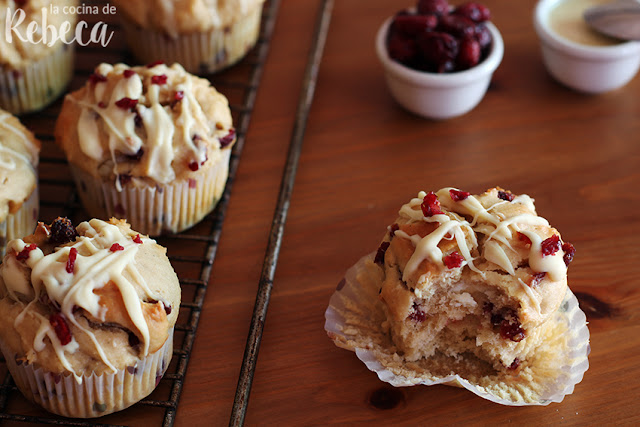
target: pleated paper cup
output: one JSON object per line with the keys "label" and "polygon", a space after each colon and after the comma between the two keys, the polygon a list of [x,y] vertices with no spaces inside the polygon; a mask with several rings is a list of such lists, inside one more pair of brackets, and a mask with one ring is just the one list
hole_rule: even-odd
{"label": "pleated paper cup", "polygon": [[90,216],[107,220],[112,217],[127,219],[132,229],[144,234],[155,236],[166,233],[178,233],[195,225],[213,210],[221,197],[228,177],[231,148],[222,150],[220,159],[215,163],[208,162],[190,179],[176,180],[168,184],[146,185],[125,184],[119,192],[114,182],[105,182],[84,171],[76,165],[70,165],[82,203]]}
{"label": "pleated paper cup", "polygon": [[77,378],[71,373],[48,372],[34,364],[21,363],[14,353],[8,352],[4,343],[0,342],[8,368],[16,384],[25,397],[53,413],[72,418],[93,418],[109,414],[129,407],[147,396],[153,391],[168,368],[173,353],[173,330],[171,330],[168,339],[159,350],[138,361],[135,365],[118,370],[114,373],[85,374]]}
{"label": "pleated paper cup", "polygon": [[216,28],[206,32],[199,32],[180,34],[176,37],[170,37],[166,33],[142,28],[130,21],[125,16],[121,19],[128,45],[136,58],[142,63],[151,63],[161,60],[168,64],[179,63],[188,71],[195,74],[216,72],[235,64],[243,58],[255,45],[259,36],[262,10],[262,3],[258,3],[255,8],[232,24],[223,28]]}
{"label": "pleated paper cup", "polygon": [[7,66],[0,66],[0,107],[16,115],[38,111],[49,105],[60,96],[73,77],[74,46],[61,43],[56,50],[44,57],[18,68]]}
{"label": "pleated paper cup", "polygon": [[572,393],[588,368],[589,336],[585,314],[581,310],[573,293],[568,289],[560,308],[548,322],[553,338],[540,347],[527,368],[515,375],[497,375],[471,380],[456,374],[438,375],[429,372],[429,361],[407,362],[396,349],[384,326],[386,319],[381,301],[378,296],[383,272],[373,261],[375,254],[369,254],[348,270],[332,296],[325,314],[325,330],[337,346],[353,351],[361,361],[383,381],[397,387],[405,386],[442,384],[463,387],[481,397],[500,404],[512,406],[537,405],[547,405],[552,402],[561,402],[565,396]]}
{"label": "pleated paper cup", "polygon": [[10,241],[17,238],[21,238],[26,236],[32,234],[36,227],[39,213],[39,195],[37,185],[29,197],[15,213],[7,215],[6,220],[0,223],[0,259],[5,256],[6,248],[6,244]]}

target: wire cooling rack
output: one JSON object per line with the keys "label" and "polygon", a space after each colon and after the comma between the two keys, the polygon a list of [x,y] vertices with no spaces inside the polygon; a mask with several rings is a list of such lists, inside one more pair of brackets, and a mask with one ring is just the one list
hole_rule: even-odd
{"label": "wire cooling rack", "polygon": [[[269,47],[280,0],[268,0],[264,3],[260,36],[254,49],[239,63],[227,70],[207,77],[218,90],[228,98],[237,134],[237,140],[232,152],[228,181],[222,197],[215,210],[200,223],[186,232],[156,239],[167,248],[169,257],[178,275],[183,290],[180,314],[175,329],[173,358],[167,372],[156,389],[150,396],[124,411],[94,420],[72,420],[53,415],[28,402],[20,393],[7,371],[4,359],[0,365],[0,424],[7,425],[43,424],[85,426],[101,425],[106,426],[127,425],[130,421],[144,419],[146,425],[173,425],[202,308],[233,184]],[[23,122],[42,142],[39,172],[41,205],[40,220],[49,223],[58,216],[67,216],[76,223],[88,219],[77,197],[64,155],[54,144],[52,132],[61,104],[59,100],[44,111],[20,118]],[[75,74],[69,90],[80,88],[98,63],[135,63],[126,49],[124,38],[115,15],[87,14],[81,17],[91,29],[96,22],[103,21],[114,34],[107,47],[95,44],[76,48]],[[85,1],[84,5],[97,5],[101,10],[107,2]]]}

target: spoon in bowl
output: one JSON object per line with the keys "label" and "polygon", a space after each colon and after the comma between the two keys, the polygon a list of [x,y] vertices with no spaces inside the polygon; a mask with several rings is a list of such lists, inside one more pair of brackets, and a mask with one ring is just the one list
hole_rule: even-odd
{"label": "spoon in bowl", "polygon": [[640,1],[632,0],[618,0],[607,4],[591,7],[585,10],[583,15],[586,22],[594,29],[606,35],[624,40],[640,40]]}

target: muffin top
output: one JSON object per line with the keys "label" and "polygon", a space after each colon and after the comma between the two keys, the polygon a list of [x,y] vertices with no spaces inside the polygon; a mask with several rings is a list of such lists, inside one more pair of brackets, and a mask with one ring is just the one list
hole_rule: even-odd
{"label": "muffin top", "polygon": [[168,338],[178,316],[181,292],[178,279],[166,255],[166,250],[154,241],[131,230],[126,221],[113,219],[108,222],[96,219],[80,223],[76,229],[66,218],[59,218],[50,225],[39,223],[33,235],[10,241],[0,270],[0,335],[4,343],[24,362],[37,364],[52,372],[72,372],[77,378],[85,372],[109,372],[135,365],[137,360],[160,349]]}
{"label": "muffin top", "polygon": [[[445,282],[456,287],[460,282],[471,287],[475,283],[497,287],[519,303],[523,325],[542,323],[555,312],[564,297],[567,286],[567,267],[575,252],[573,245],[563,242],[558,231],[549,225],[547,220],[537,215],[533,199],[526,195],[515,195],[500,188],[493,188],[477,196],[452,188],[444,188],[436,192],[421,193],[400,209],[398,219],[390,228],[377,254],[376,261],[385,264],[385,268],[399,268],[401,281],[420,298],[428,298],[433,284]],[[408,296],[395,298],[395,304],[401,304]]]}
{"label": "muffin top", "polygon": [[115,0],[118,12],[123,13],[130,20],[140,27],[166,33],[174,38],[181,34],[196,32],[203,32],[215,29],[222,29],[241,19],[255,8],[262,5],[265,0],[159,0],[137,1]]}
{"label": "muffin top", "polygon": [[0,222],[5,221],[8,215],[16,212],[28,198],[37,187],[37,171],[40,143],[29,130],[24,127],[18,119],[4,110],[0,110],[0,180],[3,184],[0,188]]}
{"label": "muffin top", "polygon": [[66,96],[55,129],[56,141],[65,152],[69,161],[95,177],[105,180],[114,179],[116,188],[121,189],[122,181],[136,183],[140,180],[153,185],[188,179],[201,168],[217,164],[222,155],[222,150],[230,149],[236,138],[227,99],[206,80],[187,73],[179,64],[169,66],[159,63],[135,67],[120,64],[114,65],[100,64],[84,87]]}
{"label": "muffin top", "polygon": [[[43,12],[46,17],[46,26],[52,26],[59,32],[63,25],[68,22],[70,26],[69,34],[66,35],[69,41],[73,36],[77,19],[76,14],[64,13],[69,11],[68,7],[77,5],[79,0],[0,0],[0,45],[0,64],[18,68],[29,62],[41,59],[59,47],[63,42],[58,38],[49,46],[52,36],[49,31],[47,43],[39,42],[42,38]],[[32,43],[27,37],[27,29],[32,22],[37,23],[37,30],[32,39],[37,43]],[[15,31],[11,31],[6,26],[8,18]],[[11,42],[6,35],[8,29],[11,36]],[[53,10],[52,5],[58,8]],[[23,21],[19,20],[23,15]]]}

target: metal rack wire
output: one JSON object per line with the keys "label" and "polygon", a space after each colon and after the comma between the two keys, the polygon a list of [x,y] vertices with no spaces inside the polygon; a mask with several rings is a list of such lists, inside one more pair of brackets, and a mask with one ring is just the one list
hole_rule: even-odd
{"label": "metal rack wire", "polygon": [[[233,148],[226,188],[215,210],[197,226],[183,233],[159,238],[158,242],[167,248],[169,257],[177,272],[183,291],[180,313],[175,330],[173,360],[158,387],[149,397],[123,412],[95,420],[78,421],[52,415],[26,401],[16,387],[3,361],[0,365],[0,422],[28,423],[82,426],[90,425],[117,426],[110,421],[127,422],[126,411],[134,414],[144,412],[145,425],[173,425],[210,277],[234,180],[238,167],[269,47],[280,0],[267,0],[264,4],[260,37],[255,48],[238,64],[226,71],[208,77],[214,86],[228,97],[237,134],[237,141]],[[59,101],[44,111],[22,118],[23,123],[33,131],[43,144],[40,161],[41,221],[49,222],[57,216],[69,216],[75,223],[87,219],[78,200],[63,154],[54,146],[52,132],[61,103]],[[70,90],[81,86],[96,65],[102,62],[117,62],[134,63],[127,53],[116,17],[90,15],[82,18],[91,25],[102,20],[114,31],[114,38],[108,47],[94,46],[78,47],[76,55],[76,71]],[[182,253],[171,249],[189,243],[189,253]],[[87,4],[104,4],[96,0]]]}

